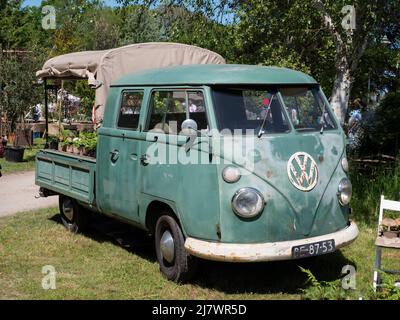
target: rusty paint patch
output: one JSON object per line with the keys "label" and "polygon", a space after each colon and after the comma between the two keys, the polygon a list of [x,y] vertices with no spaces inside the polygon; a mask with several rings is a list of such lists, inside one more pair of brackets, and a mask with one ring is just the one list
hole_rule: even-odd
{"label": "rusty paint patch", "polygon": [[217,224],[216,227],[216,233],[219,240],[221,240],[222,235],[221,232],[220,224]]}
{"label": "rusty paint patch", "polygon": [[272,174],[273,176],[272,171],[268,170],[270,171],[267,171],[266,175],[268,179],[272,178]]}

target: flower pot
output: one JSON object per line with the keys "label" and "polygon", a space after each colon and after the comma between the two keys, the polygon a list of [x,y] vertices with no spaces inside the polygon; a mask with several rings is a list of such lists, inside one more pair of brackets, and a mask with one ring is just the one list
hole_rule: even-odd
{"label": "flower pot", "polygon": [[58,145],[58,151],[66,152],[67,146],[60,143]]}
{"label": "flower pot", "polygon": [[91,150],[88,152],[88,156],[94,158],[96,158],[96,150]]}
{"label": "flower pot", "polygon": [[71,153],[73,153],[73,146],[71,145],[67,145],[66,148],[66,152]]}
{"label": "flower pot", "polygon": [[89,152],[86,148],[82,147],[81,149],[80,147],[80,155],[85,156],[87,156]]}
{"label": "flower pot", "polygon": [[73,146],[73,153],[79,155],[80,153],[80,148],[75,146]]}
{"label": "flower pot", "polygon": [[6,161],[13,162],[21,162],[23,161],[24,153],[25,148],[21,147],[14,147],[8,146],[6,147],[5,148],[5,157]]}
{"label": "flower pot", "polygon": [[56,141],[51,141],[49,144],[49,148],[53,150],[58,150],[58,142]]}

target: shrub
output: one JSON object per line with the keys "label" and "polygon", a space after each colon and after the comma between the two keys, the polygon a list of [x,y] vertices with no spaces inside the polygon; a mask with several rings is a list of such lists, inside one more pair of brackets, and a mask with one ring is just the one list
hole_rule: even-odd
{"label": "shrub", "polygon": [[80,146],[84,148],[89,152],[91,151],[95,151],[97,147],[97,133],[95,132],[90,132],[86,133],[82,133],[79,135],[80,141]]}
{"label": "shrub", "polygon": [[359,149],[361,155],[381,154],[387,154],[395,156],[399,153],[400,141],[400,93],[389,93],[382,101],[375,111],[373,115],[369,117],[364,117],[362,125],[363,133],[363,137],[361,141],[360,150]]}
{"label": "shrub", "polygon": [[303,294],[303,299],[308,300],[344,300],[349,297],[346,292],[341,286],[341,278],[331,282],[322,281],[318,281],[311,271],[305,268],[299,267],[307,276],[308,282],[311,285],[306,289],[301,290]]}
{"label": "shrub", "polygon": [[380,273],[381,282],[380,287],[378,287],[375,293],[371,285],[371,287],[366,296],[367,299],[376,299],[391,300],[400,301],[400,287],[395,285],[396,282],[399,283],[399,276],[395,277],[395,276],[384,272],[380,272]]}

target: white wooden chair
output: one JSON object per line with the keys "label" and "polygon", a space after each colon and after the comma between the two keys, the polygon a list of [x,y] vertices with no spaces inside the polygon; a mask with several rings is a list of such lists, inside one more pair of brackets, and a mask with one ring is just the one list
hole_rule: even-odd
{"label": "white wooden chair", "polygon": [[375,292],[380,283],[379,271],[383,271],[387,273],[394,274],[400,273],[400,270],[386,270],[381,268],[382,262],[382,248],[400,249],[400,238],[390,238],[386,237],[381,234],[381,227],[383,219],[384,210],[398,211],[400,216],[400,202],[390,200],[386,200],[383,195],[381,195],[379,215],[378,230],[377,238],[375,243],[376,249],[375,263],[375,267],[373,281],[373,287]]}

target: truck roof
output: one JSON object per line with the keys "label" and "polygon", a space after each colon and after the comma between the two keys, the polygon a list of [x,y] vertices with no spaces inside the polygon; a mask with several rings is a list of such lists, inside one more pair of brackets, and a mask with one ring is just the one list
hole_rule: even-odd
{"label": "truck roof", "polygon": [[251,65],[223,64],[203,64],[201,65],[186,65],[153,69],[147,70],[127,75],[112,83],[112,86],[124,86],[179,85],[190,85],[249,84],[261,85],[280,84],[284,85],[305,84],[317,84],[316,80],[302,72],[286,68]]}

